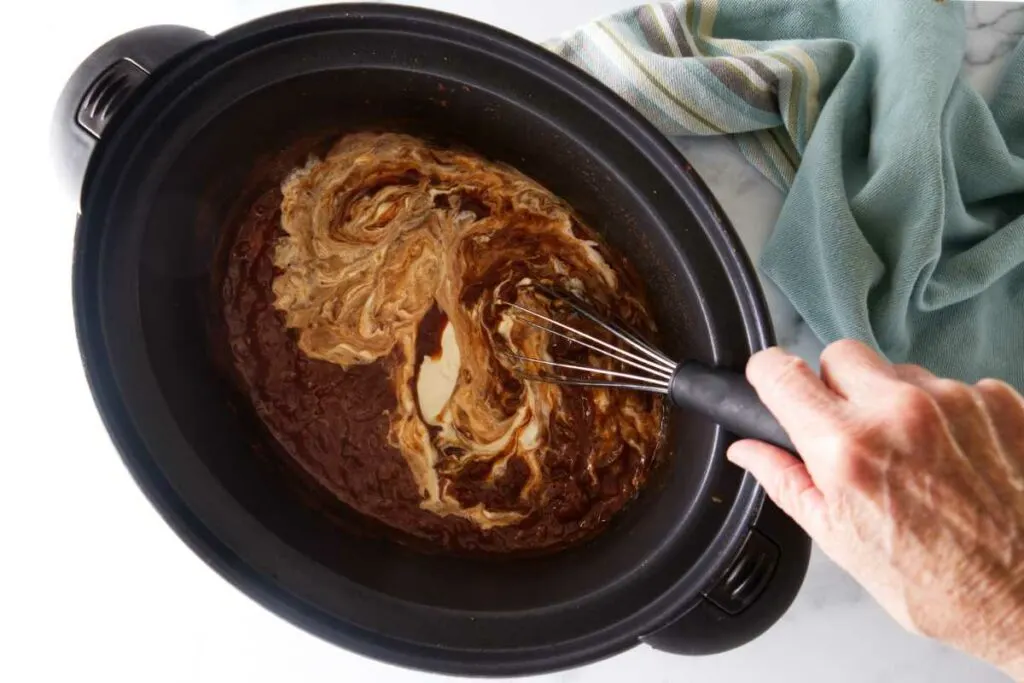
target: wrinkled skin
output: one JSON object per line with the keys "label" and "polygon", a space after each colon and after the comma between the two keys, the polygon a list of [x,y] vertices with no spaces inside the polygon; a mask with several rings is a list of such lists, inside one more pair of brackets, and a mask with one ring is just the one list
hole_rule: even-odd
{"label": "wrinkled skin", "polygon": [[901,624],[913,631],[935,638],[994,664],[1019,681],[1024,681],[1024,398],[1002,382],[987,379],[972,385],[936,377],[918,366],[893,366],[860,343],[845,341],[830,345],[822,355],[820,378],[803,361],[775,348],[754,355],[747,367],[748,378],[789,433],[804,462],[779,449],[753,440],[733,444],[728,458],[753,473],[770,497],[803,527],[828,556],[851,573]]}

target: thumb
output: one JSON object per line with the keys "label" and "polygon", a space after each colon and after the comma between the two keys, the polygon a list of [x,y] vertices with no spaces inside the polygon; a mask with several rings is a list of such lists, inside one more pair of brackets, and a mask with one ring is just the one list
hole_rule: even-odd
{"label": "thumb", "polygon": [[827,504],[821,492],[817,487],[803,462],[787,451],[756,440],[742,440],[734,443],[728,450],[727,456],[730,461],[751,473],[764,489],[769,498],[811,536],[815,539],[826,531],[828,518]]}

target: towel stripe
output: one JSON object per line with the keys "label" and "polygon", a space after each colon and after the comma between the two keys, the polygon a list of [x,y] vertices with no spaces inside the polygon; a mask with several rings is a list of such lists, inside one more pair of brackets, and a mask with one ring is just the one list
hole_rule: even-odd
{"label": "towel stripe", "polygon": [[667,133],[701,135],[734,134],[741,151],[771,182],[784,189],[791,183],[819,114],[821,82],[817,64],[798,41],[769,47],[718,34],[719,0],[679,0],[639,6],[571,32],[548,44],[551,49],[601,79]]}
{"label": "towel stripe", "polygon": [[725,130],[703,116],[684,101],[678,97],[661,81],[659,77],[645,67],[639,60],[635,52],[604,22],[598,21],[597,25],[611,40],[621,52],[621,56],[626,58],[639,71],[645,76],[650,83],[670,101],[687,114],[698,121],[713,134],[723,134]]}

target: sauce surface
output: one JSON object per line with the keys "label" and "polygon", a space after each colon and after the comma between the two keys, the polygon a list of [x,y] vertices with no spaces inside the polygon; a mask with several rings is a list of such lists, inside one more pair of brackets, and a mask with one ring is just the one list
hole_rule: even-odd
{"label": "sauce surface", "polygon": [[655,465],[664,411],[660,397],[637,392],[558,386],[517,379],[515,355],[609,366],[592,352],[515,320],[507,301],[587,327],[536,284],[571,292],[597,311],[649,336],[654,330],[639,280],[629,264],[603,244],[565,203],[518,171],[466,152],[441,149],[405,135],[360,133],[341,138],[322,158],[314,158],[262,193],[245,214],[230,245],[221,290],[224,318],[237,376],[259,415],[287,454],[344,503],[404,535],[442,549],[465,553],[548,552],[592,537],[640,491]]}

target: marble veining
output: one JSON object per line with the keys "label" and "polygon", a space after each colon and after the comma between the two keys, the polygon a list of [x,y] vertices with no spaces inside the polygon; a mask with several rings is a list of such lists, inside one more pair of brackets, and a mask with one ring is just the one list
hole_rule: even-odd
{"label": "marble veining", "polygon": [[1024,4],[994,3],[970,3],[965,8],[968,30],[976,35],[980,33],[985,33],[985,40],[968,40],[964,61],[967,66],[985,66],[1008,54],[1018,43],[1021,36],[1024,32]]}

